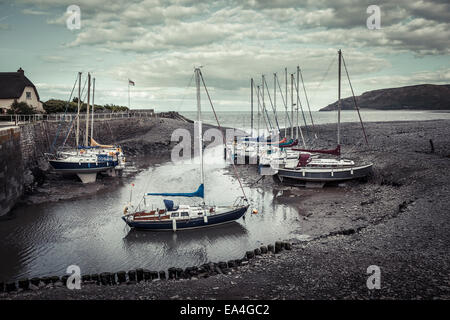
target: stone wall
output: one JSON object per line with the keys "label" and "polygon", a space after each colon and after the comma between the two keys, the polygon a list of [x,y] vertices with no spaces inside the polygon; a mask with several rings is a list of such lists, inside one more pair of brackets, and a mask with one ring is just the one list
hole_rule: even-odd
{"label": "stone wall", "polygon": [[[23,124],[19,126],[1,129],[0,134],[0,216],[6,214],[17,202],[24,192],[32,192],[34,188],[44,176],[46,171],[51,169],[44,154],[52,151],[52,146],[59,147],[67,137],[66,146],[75,146],[75,123],[65,122],[37,121],[39,122]],[[103,144],[114,144],[128,139],[132,139],[145,134],[162,120],[157,118],[123,118],[125,119],[97,120],[94,127],[94,139]],[[80,121],[80,144],[84,144],[85,121]]]}
{"label": "stone wall", "polygon": [[23,178],[23,168],[21,148],[21,131],[19,127],[9,127],[0,129],[0,216],[8,213],[22,195],[24,187]]}

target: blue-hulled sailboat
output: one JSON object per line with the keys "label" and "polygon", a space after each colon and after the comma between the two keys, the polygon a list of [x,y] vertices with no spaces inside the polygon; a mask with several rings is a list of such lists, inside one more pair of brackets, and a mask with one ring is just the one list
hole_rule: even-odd
{"label": "blue-hulled sailboat", "polygon": [[[77,122],[75,138],[77,147],[73,149],[69,150],[58,151],[54,154],[46,154],[48,158],[49,163],[55,172],[76,174],[83,183],[91,183],[96,181],[96,177],[98,172],[112,171],[116,168],[122,168],[123,164],[123,154],[121,149],[117,147],[100,145],[92,139],[93,125],[94,118],[92,113],[91,136],[91,147],[88,144],[90,97],[90,89],[91,77],[89,73],[88,74],[87,110],[86,121],[85,145],[81,147],[79,139],[79,126],[81,99],[81,71],[78,74],[78,95]],[[94,103],[92,100],[92,112],[94,112]],[[95,87],[95,77],[94,79],[94,89]]]}
{"label": "blue-hulled sailboat", "polygon": [[165,209],[157,210],[140,210],[138,209],[133,212],[129,212],[132,206],[125,206],[123,219],[127,225],[133,228],[139,229],[159,231],[174,231],[182,229],[190,229],[214,226],[235,221],[243,216],[249,207],[246,196],[237,199],[233,205],[225,206],[206,205],[204,201],[204,182],[203,159],[203,140],[201,116],[200,91],[200,86],[201,72],[199,68],[195,68],[195,74],[197,89],[197,98],[198,120],[196,124],[199,126],[198,136],[199,140],[200,171],[201,183],[197,190],[191,193],[148,193],[143,196],[188,197],[197,197],[202,199],[202,203],[196,206],[184,205],[175,206],[172,200],[164,199]]}

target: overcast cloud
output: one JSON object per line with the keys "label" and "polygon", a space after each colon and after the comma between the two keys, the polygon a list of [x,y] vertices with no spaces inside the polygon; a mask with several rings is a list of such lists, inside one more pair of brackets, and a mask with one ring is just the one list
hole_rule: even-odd
{"label": "overcast cloud", "polygon": [[[14,71],[22,66],[29,78],[37,84],[42,100],[53,98],[68,98],[77,71],[94,72],[98,86],[98,103],[127,104],[127,78],[137,82],[132,89],[132,107],[164,109],[193,109],[194,90],[188,87],[195,66],[203,65],[203,73],[216,103],[223,110],[241,110],[249,107],[249,85],[251,76],[258,82],[264,73],[269,84],[273,85],[273,73],[277,73],[284,83],[284,66],[294,73],[297,65],[301,67],[307,88],[311,93],[313,109],[318,109],[336,100],[337,49],[342,48],[357,95],[373,89],[422,83],[448,83],[450,66],[448,39],[450,39],[450,5],[445,1],[360,1],[352,0],[338,1],[324,0],[306,1],[280,0],[216,1],[212,2],[183,0],[176,1],[150,0],[137,1],[61,0],[20,0],[14,2],[0,1],[0,37],[7,46],[0,49],[2,71]],[[73,4],[80,6],[82,26],[80,30],[66,30],[66,7]],[[366,28],[367,6],[377,4],[381,9],[381,30],[370,30]]]}

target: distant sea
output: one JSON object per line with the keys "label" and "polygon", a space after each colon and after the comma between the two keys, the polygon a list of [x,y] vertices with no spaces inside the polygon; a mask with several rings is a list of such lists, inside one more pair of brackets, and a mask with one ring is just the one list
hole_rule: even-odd
{"label": "distant sea", "polygon": [[[443,110],[418,111],[400,110],[385,111],[377,110],[361,110],[362,121],[367,122],[407,121],[433,120],[440,119],[450,119],[450,112]],[[236,112],[228,111],[219,111],[217,115],[221,126],[230,127],[246,130],[251,129],[251,115],[250,111],[240,111]],[[332,111],[326,112],[312,111],[312,117],[315,124],[337,123],[337,111]],[[359,120],[357,112],[353,110],[346,110],[341,112],[341,122],[358,122]],[[216,124],[216,120],[212,111],[202,111],[202,119],[204,123],[212,124]],[[285,128],[285,112],[277,112],[277,117],[280,128]],[[196,119],[198,113],[191,111],[180,111],[179,113],[192,120]],[[273,126],[276,127],[273,111],[268,113]],[[306,122],[309,126],[311,123],[311,118],[309,113],[305,113]],[[300,126],[304,126],[304,120],[300,112],[298,118]],[[257,115],[254,113],[254,127],[256,130],[257,122]],[[266,126],[261,116],[260,124],[261,129]],[[294,124],[296,123],[295,112],[294,114]]]}

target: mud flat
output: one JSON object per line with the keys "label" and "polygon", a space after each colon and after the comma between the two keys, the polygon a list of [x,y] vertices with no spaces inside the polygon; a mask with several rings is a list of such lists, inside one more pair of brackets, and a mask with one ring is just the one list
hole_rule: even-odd
{"label": "mud flat", "polygon": [[[365,147],[358,123],[343,124],[343,152],[346,157],[374,162],[374,175],[365,182],[354,182],[323,189],[301,189],[294,187],[279,185],[268,177],[258,182],[257,169],[247,166],[238,167],[246,184],[263,184],[265,188],[272,188],[278,202],[301,208],[301,213],[298,218],[302,223],[297,237],[288,240],[292,245],[291,250],[259,255],[238,267],[231,267],[224,272],[213,272],[199,275],[189,280],[154,281],[108,286],[84,283],[81,290],[69,290],[64,287],[50,286],[46,289],[3,294],[2,299],[268,299],[450,299],[450,257],[450,229],[448,218],[450,203],[450,120],[435,121],[366,123],[370,145]],[[366,285],[368,275],[365,270],[372,265],[378,266],[381,271],[381,289],[369,290]],[[335,126],[320,126],[320,146],[334,147],[335,137]],[[431,152],[430,139],[433,143],[435,152]]]}

